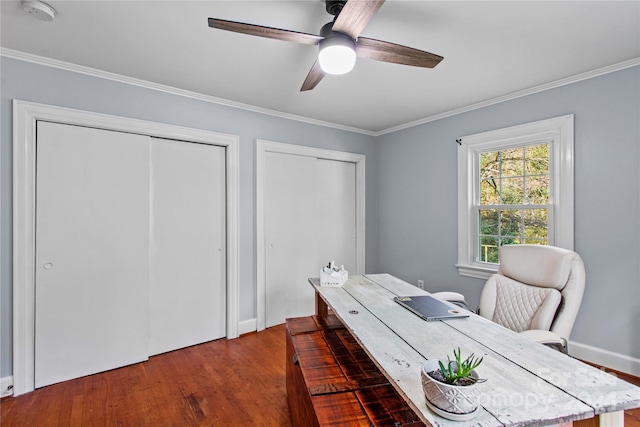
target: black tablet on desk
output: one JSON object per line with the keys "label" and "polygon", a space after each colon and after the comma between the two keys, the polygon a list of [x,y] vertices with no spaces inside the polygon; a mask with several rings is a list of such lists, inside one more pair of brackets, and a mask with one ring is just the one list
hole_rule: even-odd
{"label": "black tablet on desk", "polygon": [[469,312],[463,309],[455,308],[444,302],[430,295],[421,295],[419,296],[402,296],[394,297],[394,301],[406,308],[427,321],[440,320],[456,318],[462,318],[469,317]]}

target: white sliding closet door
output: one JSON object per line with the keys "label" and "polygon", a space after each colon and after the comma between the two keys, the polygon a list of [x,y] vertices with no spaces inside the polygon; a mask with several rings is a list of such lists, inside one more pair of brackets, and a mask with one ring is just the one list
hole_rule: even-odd
{"label": "white sliding closet door", "polygon": [[156,354],[224,337],[226,333],[226,301],[225,148],[217,146],[159,139],[154,138],[151,147],[151,242],[150,263],[151,281],[150,304],[150,355]]}
{"label": "white sliding closet door", "polygon": [[37,158],[36,235],[35,387],[39,387],[141,361],[147,359],[148,315],[149,168],[149,137],[68,125],[38,122]]}
{"label": "white sliding closet door", "polygon": [[315,294],[307,278],[319,276],[319,270],[331,260],[344,265],[347,270],[356,268],[356,170],[355,163],[321,159],[315,157],[269,152],[265,155],[264,188],[265,267],[265,326],[270,327],[284,322],[286,318],[312,315],[315,310]]}
{"label": "white sliding closet door", "polygon": [[35,388],[145,360],[148,356],[220,338],[226,336],[226,150],[220,146],[154,138],[127,133],[54,123],[37,122],[35,327]]}

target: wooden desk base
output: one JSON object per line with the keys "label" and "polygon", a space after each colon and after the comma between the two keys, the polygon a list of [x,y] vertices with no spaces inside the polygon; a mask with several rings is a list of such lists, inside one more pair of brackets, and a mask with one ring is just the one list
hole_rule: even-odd
{"label": "wooden desk base", "polygon": [[326,319],[328,315],[328,308],[326,303],[316,292],[315,299],[315,312],[316,316],[322,319]]}
{"label": "wooden desk base", "polygon": [[379,370],[360,346],[334,315],[318,316],[290,319],[286,320],[287,332],[286,381],[289,406],[293,425],[298,426],[409,426],[413,427],[424,426],[418,417]]}

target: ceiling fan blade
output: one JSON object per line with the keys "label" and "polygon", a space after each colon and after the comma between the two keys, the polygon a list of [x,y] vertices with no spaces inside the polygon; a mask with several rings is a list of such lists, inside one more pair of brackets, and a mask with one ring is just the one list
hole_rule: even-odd
{"label": "ceiling fan blade", "polygon": [[356,56],[375,60],[413,66],[429,68],[433,68],[444,58],[438,55],[412,48],[388,42],[361,37],[357,39],[356,50]]}
{"label": "ceiling fan blade", "polygon": [[321,81],[325,74],[321,68],[318,60],[316,60],[305,80],[302,86],[301,91],[306,91],[314,89],[320,81]]}
{"label": "ceiling fan blade", "polygon": [[208,24],[211,28],[215,28],[234,32],[275,39],[310,45],[317,45],[323,38],[321,36],[293,31],[274,28],[220,19],[208,18]]}
{"label": "ceiling fan blade", "polygon": [[384,2],[384,0],[348,0],[336,19],[334,24],[332,30],[347,34],[355,40],[364,29],[373,16],[375,15]]}

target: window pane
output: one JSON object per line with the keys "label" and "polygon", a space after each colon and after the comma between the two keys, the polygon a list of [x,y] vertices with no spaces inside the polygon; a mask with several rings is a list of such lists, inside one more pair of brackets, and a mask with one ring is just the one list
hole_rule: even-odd
{"label": "window pane", "polygon": [[500,154],[499,150],[494,152],[488,152],[480,154],[480,179],[486,179],[494,177],[498,178],[500,174]]}
{"label": "window pane", "polygon": [[526,183],[526,203],[531,204],[549,204],[549,179],[548,175],[543,177],[533,177],[527,178]]}
{"label": "window pane", "polygon": [[505,237],[500,240],[500,245],[503,246],[507,245],[520,244],[522,243],[522,239],[519,237]]}
{"label": "window pane", "polygon": [[484,209],[479,211],[480,234],[487,235],[498,235],[498,210],[486,210]]}
{"label": "window pane", "polygon": [[502,201],[501,199],[502,204],[523,204],[524,198],[524,179],[520,177],[518,178],[506,178],[502,180]]}
{"label": "window pane", "polygon": [[500,213],[500,236],[516,236],[520,237],[522,234],[522,210],[501,210]]}
{"label": "window pane", "polygon": [[542,144],[540,145],[530,146],[526,147],[526,174],[540,174],[549,175],[549,144]]}
{"label": "window pane", "polygon": [[501,171],[503,177],[510,176],[522,176],[524,173],[524,149],[522,147],[504,150],[503,149],[501,156],[502,164]]}
{"label": "window pane", "polygon": [[524,211],[524,234],[526,238],[530,238],[548,240],[548,209],[529,209]]}
{"label": "window pane", "polygon": [[493,236],[481,236],[480,243],[480,261],[483,262],[498,263],[498,238]]}
{"label": "window pane", "polygon": [[499,180],[491,179],[481,180],[480,199],[480,204],[485,205],[500,204],[499,189]]}
{"label": "window pane", "polygon": [[549,238],[548,231],[548,211],[544,209],[503,209],[508,205],[548,205],[550,201],[550,177],[549,173],[550,159],[550,144],[536,144],[538,145],[523,146],[490,152],[478,153],[480,166],[478,184],[480,207],[492,207],[496,209],[479,209],[479,222],[478,251],[482,253],[477,257],[486,262],[496,262],[497,249],[499,245],[533,242],[537,244],[547,244]]}

